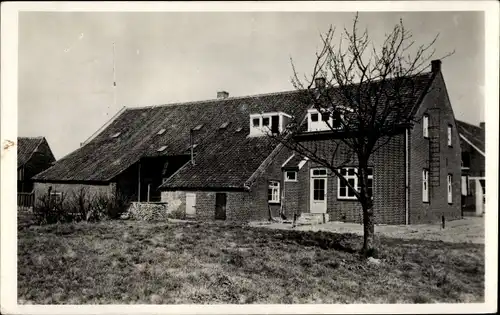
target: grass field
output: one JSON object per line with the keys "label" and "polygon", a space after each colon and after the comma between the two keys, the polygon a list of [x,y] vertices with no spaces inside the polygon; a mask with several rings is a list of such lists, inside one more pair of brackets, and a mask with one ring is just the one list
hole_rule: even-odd
{"label": "grass field", "polygon": [[154,223],[127,221],[110,221],[93,224],[83,223],[20,228],[18,232],[18,303],[23,304],[99,304],[250,303],[419,303],[446,302],[484,302],[484,246],[477,244],[463,244],[429,241],[380,238],[379,255],[381,263],[377,265],[362,259],[355,251],[363,241],[356,235],[319,232],[274,231],[269,229],[211,223]]}

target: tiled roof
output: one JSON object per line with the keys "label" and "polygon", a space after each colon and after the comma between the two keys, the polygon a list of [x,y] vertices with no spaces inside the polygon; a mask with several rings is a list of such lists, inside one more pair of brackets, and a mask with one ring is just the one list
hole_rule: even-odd
{"label": "tiled roof", "polygon": [[44,137],[17,137],[17,155],[18,153],[17,162],[17,166],[18,168],[22,166],[28,162],[33,154],[40,144],[44,141]]}
{"label": "tiled roof", "polygon": [[485,151],[485,142],[484,131],[482,131],[481,127],[477,126],[462,121],[456,120],[458,131],[461,135],[469,140],[472,144],[478,148],[483,152]]}
{"label": "tiled roof", "polygon": [[[264,137],[246,139],[249,132],[249,115],[253,113],[282,111],[292,115],[302,115],[307,106],[298,101],[298,91],[213,100],[189,103],[127,109],[97,136],[85,145],[61,159],[52,167],[34,177],[37,181],[109,181],[143,157],[184,155],[189,153],[189,141],[190,129],[202,124],[201,130],[195,131],[194,142],[199,145],[195,148],[197,163],[195,168],[198,172],[204,164],[206,168],[201,173],[192,176],[193,184],[197,178],[205,177],[204,181],[210,181],[211,176],[218,176],[220,183],[239,182],[240,179],[246,180],[264,159],[269,152],[270,141]],[[229,123],[226,128],[220,128],[225,122]],[[166,145],[164,151],[157,150]],[[166,129],[163,133],[158,131]]]}
{"label": "tiled roof", "polygon": [[[249,133],[249,114],[256,113],[281,111],[296,117],[304,117],[309,103],[304,101],[305,93],[300,91],[283,92],[243,97],[238,97],[197,102],[126,109],[99,134],[85,145],[61,159],[54,166],[34,177],[39,181],[109,181],[143,157],[189,155],[189,130],[202,124],[201,129],[195,132],[194,141],[197,145],[195,149],[195,166],[190,163],[185,165],[162,185],[162,189],[230,188],[241,189],[277,145],[268,137],[246,137]],[[432,75],[426,74],[415,79],[418,85],[426,87]],[[408,113],[417,101],[414,97],[408,100]],[[226,128],[220,128],[227,122]]]}

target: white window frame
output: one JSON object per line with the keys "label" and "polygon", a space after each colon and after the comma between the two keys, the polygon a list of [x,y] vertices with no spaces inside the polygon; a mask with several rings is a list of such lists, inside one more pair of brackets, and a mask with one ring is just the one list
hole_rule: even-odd
{"label": "white window frame", "polygon": [[[268,184],[268,204],[269,202],[271,204],[280,203],[280,181],[272,180],[270,180]],[[269,195],[269,189],[271,189],[271,196],[270,196]],[[271,197],[271,199],[269,198],[269,197]]]}
{"label": "white window frame", "polygon": [[[346,175],[344,175],[345,180],[354,179],[354,187],[359,193],[360,189],[360,188],[358,184],[358,178],[357,174],[358,172],[358,168],[356,167],[345,167],[339,170],[340,171],[346,169]],[[337,199],[342,200],[357,200],[356,196],[348,196],[349,187],[345,184],[346,190],[346,194],[345,196],[341,195],[341,189],[342,181],[340,177],[338,177],[337,180]],[[368,179],[373,181],[372,182],[372,197],[373,199],[374,182],[373,169],[374,168],[370,167],[372,170],[372,174],[368,175]],[[354,169],[354,173],[355,174],[351,175],[348,174],[350,169]]]}
{"label": "white window frame", "polygon": [[49,198],[50,198],[50,202],[60,203],[62,199],[62,192],[51,192]]}
{"label": "white window frame", "polygon": [[452,204],[453,202],[453,190],[452,181],[453,177],[452,174],[448,174],[447,177],[447,198],[448,204]]}
{"label": "white window frame", "polygon": [[[298,180],[297,181],[298,172],[296,171],[287,170],[289,171],[285,171],[285,182],[297,182]],[[294,179],[290,179],[288,175],[288,173],[294,173]]]}
{"label": "white window frame", "polygon": [[429,170],[427,169],[423,169],[422,174],[422,200],[424,203],[428,203],[429,201]]}
{"label": "white window frame", "polygon": [[423,121],[422,125],[423,131],[423,137],[427,139],[428,137],[429,139],[429,116],[428,114],[424,114],[423,117]]}
{"label": "white window frame", "polygon": [[448,147],[452,147],[452,134],[453,130],[452,125],[448,125],[447,130],[447,139]]}

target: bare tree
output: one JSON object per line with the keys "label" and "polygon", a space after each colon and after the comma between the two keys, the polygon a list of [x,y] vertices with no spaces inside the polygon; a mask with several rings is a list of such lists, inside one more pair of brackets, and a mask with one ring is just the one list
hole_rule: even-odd
{"label": "bare tree", "polygon": [[[318,111],[321,120],[328,126],[327,135],[322,131],[322,141],[308,141],[303,135],[305,119],[292,121],[281,134],[268,134],[277,141],[298,154],[331,170],[349,190],[349,194],[360,202],[362,209],[362,220],[364,227],[364,237],[363,250],[366,255],[372,255],[374,250],[374,214],[372,192],[369,186],[370,159],[374,153],[388,143],[394,135],[399,134],[414,122],[411,113],[422,97],[422,80],[429,77],[428,68],[435,52],[433,47],[438,35],[427,44],[417,45],[412,37],[412,33],[405,28],[402,20],[387,34],[382,44],[378,48],[370,39],[368,30],[358,31],[358,14],[355,14],[352,29],[344,28],[337,38],[335,28],[331,27],[326,33],[321,35],[322,47],[316,55],[316,61],[311,75],[300,80],[292,59],[293,73],[292,83],[299,91],[303,101],[309,104]],[[347,179],[342,168],[348,165],[358,165],[354,170],[359,185]]]}

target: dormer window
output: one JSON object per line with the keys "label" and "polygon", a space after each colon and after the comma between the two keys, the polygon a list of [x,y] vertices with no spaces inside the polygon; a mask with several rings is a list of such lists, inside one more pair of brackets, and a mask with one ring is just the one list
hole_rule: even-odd
{"label": "dormer window", "polygon": [[164,151],[167,147],[168,146],[161,146],[160,149],[159,147],[157,151],[160,152]]}
{"label": "dormer window", "polygon": [[193,127],[193,130],[196,131],[200,130],[203,126],[203,124],[199,124],[201,125],[197,125],[194,129]]}
{"label": "dormer window", "polygon": [[317,113],[311,113],[310,116],[310,120],[313,122],[317,122],[318,120],[319,114]]}
{"label": "dormer window", "polygon": [[167,129],[162,128],[162,129],[158,131],[157,135],[159,135],[163,134],[166,130]]}
{"label": "dormer window", "polygon": [[283,112],[269,112],[271,113],[251,114],[250,117],[250,136],[263,136],[269,134],[277,134],[281,133],[289,122],[291,116]]}

